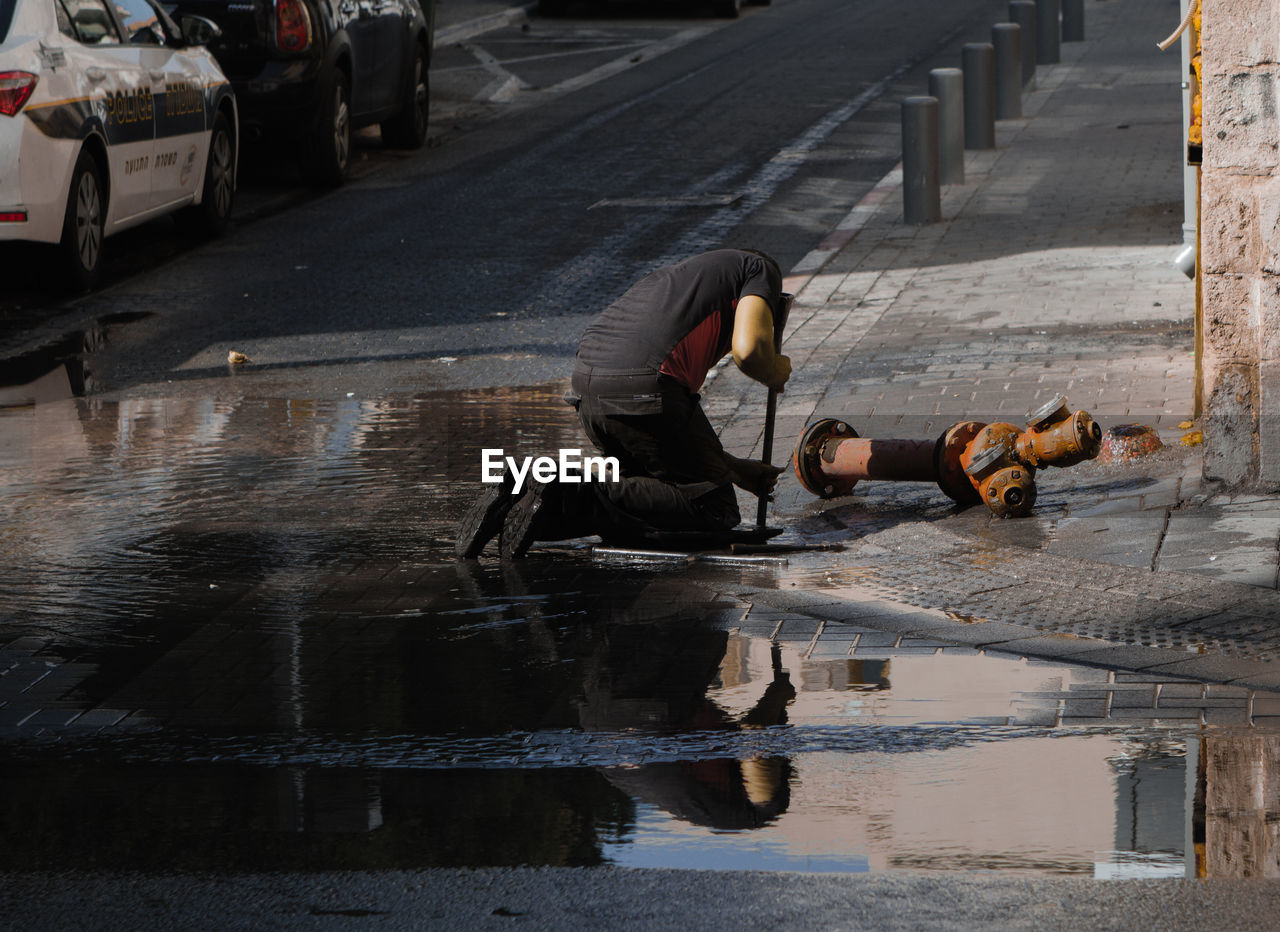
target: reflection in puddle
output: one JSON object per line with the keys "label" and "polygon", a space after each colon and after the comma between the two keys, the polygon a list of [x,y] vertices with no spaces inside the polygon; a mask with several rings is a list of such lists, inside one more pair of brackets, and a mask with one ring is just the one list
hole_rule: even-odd
{"label": "reflection in puddle", "polygon": [[576,552],[511,564],[453,561],[448,537],[475,487],[481,447],[502,445],[533,454],[580,442],[576,426],[551,389],[416,397],[205,400],[63,401],[0,412],[0,537],[8,563],[0,590],[0,814],[7,835],[0,864],[11,869],[101,866],[218,871],[527,864],[826,870],[1008,870],[1118,877],[1241,874],[1241,833],[1256,833],[1280,808],[1275,792],[1255,790],[1247,775],[1279,749],[1252,726],[1250,693],[1008,658],[755,608],[731,596],[746,569],[601,565]]}
{"label": "reflection in puddle", "polygon": [[107,345],[115,327],[151,317],[150,312],[124,312],[101,317],[85,330],[71,333],[34,351],[0,360],[0,408],[28,406],[79,397],[91,393],[95,388],[91,357]]}

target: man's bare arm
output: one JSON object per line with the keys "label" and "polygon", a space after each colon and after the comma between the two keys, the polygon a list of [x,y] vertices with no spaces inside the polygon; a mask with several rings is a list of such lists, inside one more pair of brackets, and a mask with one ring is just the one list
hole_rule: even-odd
{"label": "man's bare arm", "polygon": [[761,296],[749,295],[740,299],[736,312],[731,344],[733,359],[740,370],[749,377],[777,391],[782,391],[791,373],[791,363],[789,357],[775,352],[773,318],[768,304]]}

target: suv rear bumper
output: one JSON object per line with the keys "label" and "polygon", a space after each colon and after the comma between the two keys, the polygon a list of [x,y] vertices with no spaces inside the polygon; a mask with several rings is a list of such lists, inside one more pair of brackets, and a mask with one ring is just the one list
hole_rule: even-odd
{"label": "suv rear bumper", "polygon": [[261,73],[251,78],[233,77],[232,82],[238,105],[241,128],[249,138],[266,137],[288,137],[304,135],[316,125],[320,111],[320,90],[322,83],[323,64],[319,59],[267,62]]}

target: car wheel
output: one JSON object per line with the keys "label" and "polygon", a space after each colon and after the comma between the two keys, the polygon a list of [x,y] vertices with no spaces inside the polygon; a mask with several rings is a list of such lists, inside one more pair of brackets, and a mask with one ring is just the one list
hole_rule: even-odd
{"label": "car wheel", "polygon": [[303,177],[310,183],[318,186],[333,187],[341,185],[345,179],[350,156],[351,136],[350,92],[348,77],[340,70],[334,69],[327,91],[322,98],[325,102],[324,110],[311,136],[305,142],[302,164]]}
{"label": "car wheel", "polygon": [[210,143],[203,186],[202,200],[199,205],[188,209],[183,216],[200,232],[212,236],[223,234],[229,225],[235,190],[235,148],[229,122],[223,114],[219,113],[215,117],[210,136]]}
{"label": "car wheel", "polygon": [[74,284],[83,291],[91,288],[99,281],[104,235],[104,226],[107,204],[101,177],[101,170],[95,157],[86,150],[81,150],[73,170],[60,245],[65,266]]}
{"label": "car wheel", "polygon": [[414,64],[409,77],[410,83],[400,111],[393,119],[382,123],[380,127],[382,136],[387,145],[397,148],[410,149],[420,149],[425,141],[429,119],[429,65],[425,49],[419,44],[415,44]]}
{"label": "car wheel", "polygon": [[739,16],[742,4],[742,0],[716,0],[713,4],[713,11],[716,16],[727,18],[735,18]]}

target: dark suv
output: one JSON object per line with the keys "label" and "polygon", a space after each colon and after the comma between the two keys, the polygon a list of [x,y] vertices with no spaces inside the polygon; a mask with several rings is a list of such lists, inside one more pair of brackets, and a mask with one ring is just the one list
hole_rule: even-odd
{"label": "dark suv", "polygon": [[353,130],[379,122],[384,141],[397,148],[419,148],[425,140],[428,118],[428,78],[436,0],[363,0],[170,0],[167,9],[203,16],[222,30],[206,42],[235,89],[242,129],[248,137],[287,138],[298,145],[302,174],[311,184],[340,185],[346,173]]}

